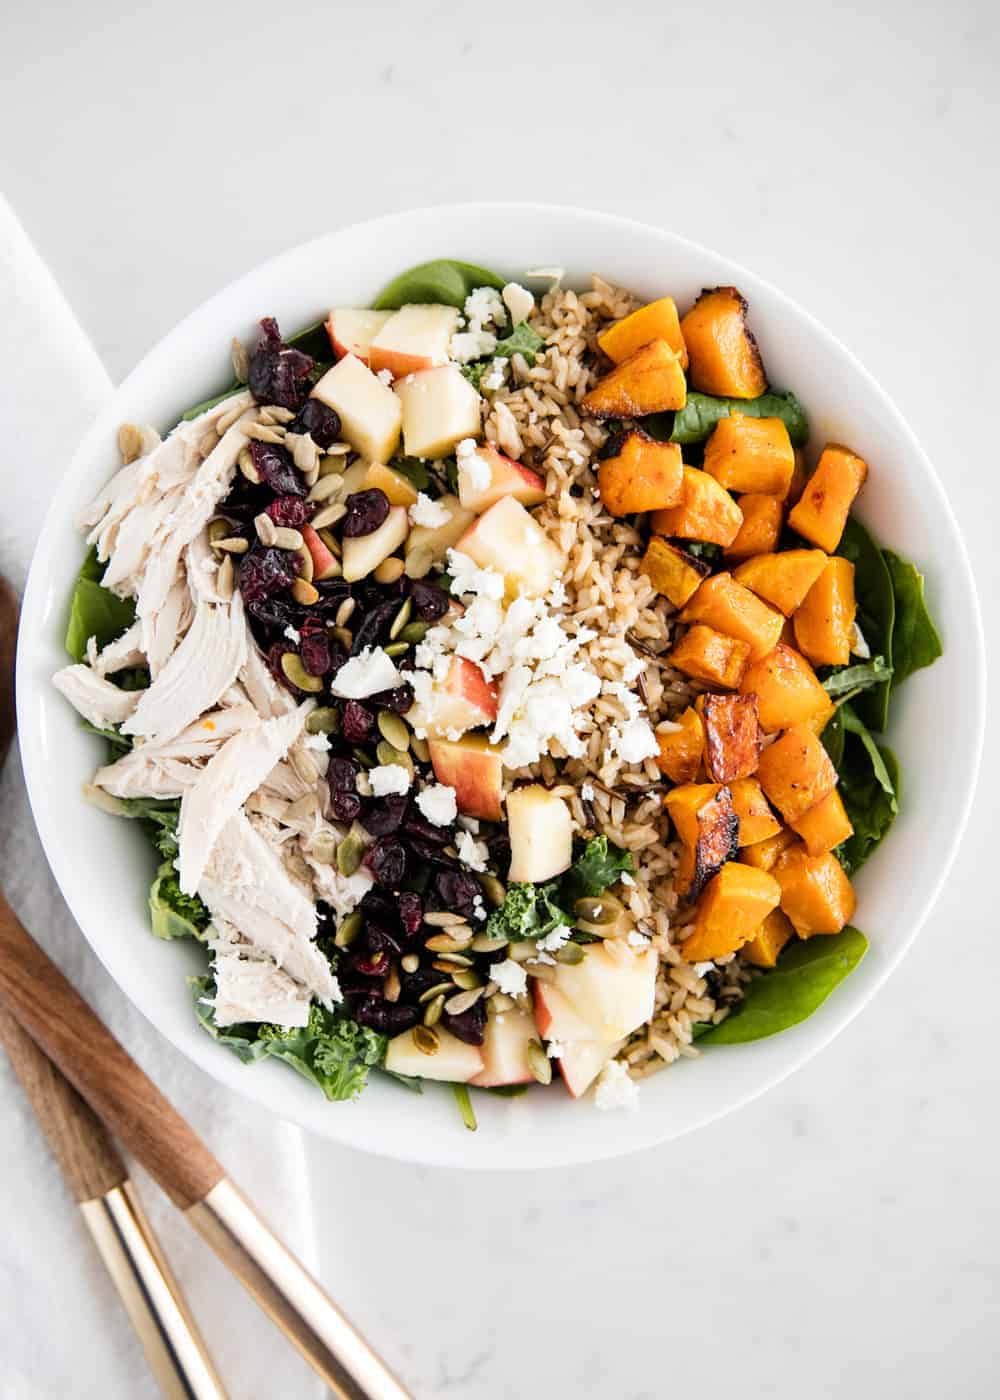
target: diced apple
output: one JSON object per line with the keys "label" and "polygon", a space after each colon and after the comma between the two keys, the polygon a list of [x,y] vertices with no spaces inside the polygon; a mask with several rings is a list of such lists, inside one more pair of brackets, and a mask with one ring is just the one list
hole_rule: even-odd
{"label": "diced apple", "polygon": [[535,980],[533,985],[534,1013],[538,1031],[543,1038],[561,1043],[592,1041],[595,1037],[595,1030],[575,1010],[564,994],[553,983],[545,983]]}
{"label": "diced apple", "polygon": [[[509,495],[528,507],[542,503],[546,494],[545,482],[537,473],[500,453],[490,443],[481,446],[467,458],[459,457],[458,468],[459,495],[462,505],[480,515],[504,496]],[[488,471],[490,479],[484,480]]]}
{"label": "diced apple", "polygon": [[573,823],[567,803],[540,784],[529,784],[513,790],[507,796],[507,816],[511,853],[509,879],[514,882],[540,883],[555,877],[568,869],[572,861]]}
{"label": "diced apple", "polygon": [[[653,1013],[658,956],[654,947],[637,950],[617,940],[613,952],[603,942],[587,945],[582,962],[573,965],[560,963],[556,968],[555,987],[567,999],[575,1012],[591,1027],[593,1039],[610,1042],[620,1040],[650,1019]],[[510,809],[512,794],[508,798],[508,814]]]}
{"label": "diced apple", "polygon": [[341,473],[341,483],[337,498],[343,501],[349,495],[362,490],[366,488],[371,467],[370,463],[364,460],[356,460]]}
{"label": "diced apple", "polygon": [[412,483],[401,473],[389,466],[377,463],[368,467],[362,489],[376,488],[382,490],[387,497],[391,505],[408,507],[416,502],[418,493]]}
{"label": "diced apple", "polygon": [[327,332],[338,359],[348,355],[353,355],[369,364],[369,348],[372,341],[394,314],[390,311],[353,308],[335,308],[330,313],[326,323]]}
{"label": "diced apple", "polygon": [[502,760],[498,751],[492,748],[485,735],[467,734],[456,741],[441,737],[428,737],[431,764],[438,782],[454,788],[459,813],[482,820],[501,821]]}
{"label": "diced apple", "polygon": [[358,357],[348,354],[324,374],[312,390],[312,396],[336,411],[340,417],[343,438],[369,462],[385,462],[391,457],[399,442],[402,415],[400,400]]}
{"label": "diced apple", "polygon": [[497,713],[498,691],[496,682],[486,678],[477,664],[463,657],[452,656],[444,682],[434,688],[430,705],[426,708],[416,703],[409,713],[410,722],[426,731],[429,736],[446,736],[493,723]]}
{"label": "diced apple", "polygon": [[408,514],[403,506],[389,508],[389,513],[382,525],[368,535],[342,539],[342,560],[343,578],[348,582],[355,582],[368,576],[381,563],[398,549],[406,539],[409,529]]}
{"label": "diced apple", "polygon": [[472,512],[462,507],[456,495],[445,494],[438,498],[438,503],[450,512],[449,519],[440,526],[415,526],[408,537],[406,551],[406,572],[409,577],[422,578],[428,573],[432,565],[444,559],[449,549],[455,546],[475,517]]}
{"label": "diced apple", "polygon": [[572,1097],[579,1098],[585,1093],[604,1068],[619,1051],[624,1043],[622,1039],[616,1043],[607,1044],[599,1041],[582,1041],[566,1044],[556,1062],[567,1089]]}
{"label": "diced apple", "polygon": [[538,1034],[532,1014],[525,1010],[512,1010],[487,1021],[484,1042],[480,1051],[485,1067],[471,1082],[476,1087],[489,1087],[530,1082],[534,1078],[527,1063],[527,1046],[533,1040],[537,1040]]}
{"label": "diced apple", "polygon": [[484,1071],[484,1059],[478,1048],[467,1044],[439,1026],[436,1030],[439,1042],[436,1052],[429,1055],[420,1050],[414,1042],[413,1031],[409,1030],[394,1037],[388,1042],[384,1067],[390,1072],[408,1076],[447,1082],[468,1083]]}
{"label": "diced apple", "polygon": [[508,596],[514,597],[519,593],[537,595],[546,593],[561,573],[563,562],[560,550],[546,535],[538,523],[517,499],[507,494],[478,518],[459,540],[457,548],[482,568],[490,567],[504,575]]}
{"label": "diced apple", "polygon": [[375,372],[386,368],[396,378],[448,363],[450,339],[458,324],[459,313],[456,308],[444,305],[409,304],[392,313],[371,342],[368,362]]}
{"label": "diced apple", "polygon": [[320,581],[338,575],[340,570],[339,562],[310,525],[304,524],[301,528],[304,543],[310,554],[313,566],[313,579]]}
{"label": "diced apple", "polygon": [[396,381],[394,389],[402,407],[402,422],[405,450],[408,455],[436,459],[448,455],[460,440],[480,437],[480,395],[455,365],[444,365],[439,367],[421,370]]}

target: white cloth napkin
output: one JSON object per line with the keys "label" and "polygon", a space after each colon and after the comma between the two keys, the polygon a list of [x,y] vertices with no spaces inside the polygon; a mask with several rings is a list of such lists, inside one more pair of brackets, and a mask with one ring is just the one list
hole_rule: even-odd
{"label": "white cloth napkin", "polygon": [[[149,1400],[158,1394],[133,1333],[5,1057],[0,1050],[0,1396],[10,1400],[89,1395]],[[213,1083],[172,1048],[123,997],[90,950],[54,885],[32,823],[16,754],[11,754],[0,784],[0,882],[23,921],[167,1096],[193,1124],[269,1222],[309,1268],[315,1269],[315,1244],[303,1139],[298,1129],[274,1121]],[[0,195],[0,487],[5,508],[0,514],[0,567],[20,590],[43,516],[77,440],[113,388],[97,355],[5,201]],[[137,1171],[138,1188],[233,1400],[311,1397],[321,1393],[320,1383],[150,1181]]]}

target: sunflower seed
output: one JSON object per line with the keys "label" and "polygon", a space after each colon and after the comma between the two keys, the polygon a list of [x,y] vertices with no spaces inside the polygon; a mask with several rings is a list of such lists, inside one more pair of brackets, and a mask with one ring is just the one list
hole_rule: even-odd
{"label": "sunflower seed", "polygon": [[327,734],[339,732],[339,713],[334,707],[320,707],[310,713],[306,720],[305,727],[307,734]]}
{"label": "sunflower seed", "polygon": [[304,542],[302,534],[299,530],[287,527],[276,527],[273,543],[276,548],[291,551],[297,551],[303,547]]}
{"label": "sunflower seed", "polygon": [[474,969],[457,969],[452,978],[456,986],[464,990],[470,990],[483,987],[483,979]]}
{"label": "sunflower seed", "polygon": [[249,374],[249,354],[242,342],[234,337],[231,343],[231,357],[234,375],[238,382],[242,384],[247,383]]}
{"label": "sunflower seed", "polygon": [[336,932],[334,941],[336,946],[340,948],[348,948],[355,940],[362,928],[363,918],[360,910],[354,910],[342,920]]}
{"label": "sunflower seed", "polygon": [[446,911],[432,911],[424,915],[424,922],[433,927],[447,928],[467,924],[467,919],[462,915]]}
{"label": "sunflower seed", "polygon": [[300,779],[307,787],[315,784],[319,777],[319,769],[308,751],[296,745],[289,750],[288,759],[293,769]]}
{"label": "sunflower seed", "polygon": [[527,1046],[526,1055],[528,1067],[536,1081],[544,1085],[550,1084],[552,1079],[552,1063],[539,1041],[532,1039]]}
{"label": "sunflower seed", "polygon": [[310,583],[314,580],[314,565],[312,556],[308,548],[304,544],[297,552],[299,563],[298,571],[299,577]]}
{"label": "sunflower seed", "polygon": [[237,403],[215,421],[216,430],[221,438],[239,419],[245,411],[246,407],[243,395],[239,395]]}
{"label": "sunflower seed", "polygon": [[377,721],[378,727],[385,740],[397,750],[403,752],[408,749],[410,740],[410,731],[404,720],[397,713],[390,711],[382,711],[378,714]]}
{"label": "sunflower seed", "polygon": [[[428,937],[425,942],[425,947],[432,952],[442,954],[447,953],[452,954],[464,952],[470,945],[472,941],[471,933],[465,937],[454,937],[446,933],[442,933]],[[429,917],[424,921],[429,922]]]}
{"label": "sunflower seed", "polygon": [[492,996],[489,1004],[491,1011],[495,1014],[510,1010],[516,1005],[514,999],[506,994],[498,993]]}
{"label": "sunflower seed", "polygon": [[233,597],[235,585],[235,573],[232,556],[226,553],[218,568],[216,578],[216,591],[221,598],[227,601]]}
{"label": "sunflower seed", "polygon": [[118,447],[123,465],[127,465],[136,460],[142,455],[142,447],[143,437],[141,429],[137,425],[130,423],[123,423],[118,430]]}
{"label": "sunflower seed", "polygon": [[409,620],[412,612],[412,600],[408,597],[403,603],[392,623],[389,632],[389,637],[390,641],[395,641],[399,636],[403,628]]}
{"label": "sunflower seed", "polygon": [[327,475],[319,478],[308,494],[308,500],[315,502],[323,502],[338,491],[341,483],[337,476]]}
{"label": "sunflower seed", "polygon": [[501,936],[492,937],[486,934],[479,934],[471,942],[471,951],[478,953],[490,953],[498,951],[507,946],[509,940],[505,937]]}
{"label": "sunflower seed", "polygon": [[395,582],[402,576],[404,568],[403,561],[396,556],[390,556],[379,564],[374,571],[374,577],[376,582],[383,585],[389,585]]}
{"label": "sunflower seed", "polygon": [[383,993],[386,1001],[393,1002],[397,1002],[401,992],[401,984],[398,970],[394,963],[390,968],[383,985]]}
{"label": "sunflower seed", "polygon": [[216,542],[215,547],[229,554],[237,555],[241,555],[247,552],[249,548],[249,542],[244,538],[237,536],[230,536],[221,539]]}
{"label": "sunflower seed", "polygon": [[238,463],[239,469],[244,478],[252,484],[259,485],[262,479],[254,463],[249,448],[244,448],[239,452]]}
{"label": "sunflower seed", "polygon": [[425,1005],[433,1000],[440,995],[451,992],[453,984],[450,980],[440,982],[425,990],[418,998],[418,1005]]}
{"label": "sunflower seed", "polygon": [[255,531],[261,543],[269,547],[274,545],[276,541],[277,530],[270,516],[264,511],[254,518]]}
{"label": "sunflower seed", "polygon": [[489,902],[496,908],[500,907],[504,902],[506,897],[506,889],[502,882],[495,876],[488,874],[481,874],[479,878],[479,882]]}
{"label": "sunflower seed", "polygon": [[321,831],[313,835],[310,840],[310,853],[312,858],[322,864],[331,864],[335,858],[336,840],[330,832]]}
{"label": "sunflower seed", "polygon": [[384,647],[384,651],[386,656],[393,658],[403,655],[409,650],[409,644],[402,642],[393,642]]}
{"label": "sunflower seed", "polygon": [[347,513],[346,506],[340,502],[335,502],[326,506],[318,512],[311,522],[314,529],[328,528],[341,520]]}
{"label": "sunflower seed", "polygon": [[309,433],[303,434],[286,432],[284,445],[292,454],[294,464],[296,468],[308,476],[318,480],[321,452]]}
{"label": "sunflower seed", "polygon": [[444,1008],[446,999],[444,994],[442,993],[428,1004],[424,1012],[423,1021],[424,1027],[433,1027],[440,1021]]}
{"label": "sunflower seed", "polygon": [[270,425],[285,425],[292,421],[295,416],[293,411],[277,404],[270,404],[262,407],[260,411],[260,421]]}
{"label": "sunflower seed", "polygon": [[400,633],[400,640],[412,644],[422,641],[428,630],[429,624],[421,621],[417,621],[408,624]]}
{"label": "sunflower seed", "polygon": [[283,445],[286,431],[280,427],[257,423],[255,424],[247,424],[244,430],[249,439],[277,445]]}
{"label": "sunflower seed", "polygon": [[281,667],[285,676],[294,686],[308,694],[315,694],[321,692],[323,688],[322,678],[312,676],[306,671],[300,658],[296,652],[286,651],[281,655]]}
{"label": "sunflower seed", "polygon": [[299,577],[292,585],[290,591],[296,602],[303,606],[311,606],[318,602],[320,594],[313,584]]}
{"label": "sunflower seed", "polygon": [[349,832],[342,840],[337,849],[337,864],[339,872],[346,877],[353,875],[359,868],[363,857],[364,849],[362,840]]}
{"label": "sunflower seed", "polygon": [[[320,478],[331,476],[341,477],[347,465],[346,459],[350,449],[346,444],[334,444],[320,460],[319,469]],[[342,452],[337,449],[342,448]]]}
{"label": "sunflower seed", "polygon": [[309,792],[290,804],[285,814],[285,823],[291,825],[299,821],[305,821],[317,815],[319,808],[319,798],[315,792]]}
{"label": "sunflower seed", "polygon": [[412,953],[404,955],[401,959],[401,969],[408,974],[416,972],[419,967],[419,955]]}
{"label": "sunflower seed", "polygon": [[558,962],[567,965],[577,965],[583,961],[585,954],[583,947],[576,943],[568,942],[554,954]]}
{"label": "sunflower seed", "polygon": [[371,782],[367,772],[363,770],[357,774],[356,780],[356,790],[358,794],[363,797],[368,797],[372,796],[372,791]]}
{"label": "sunflower seed", "polygon": [[450,1015],[459,1015],[471,1008],[482,997],[482,987],[463,991],[444,1002],[444,1010]]}
{"label": "sunflower seed", "polygon": [[416,1048],[423,1053],[430,1056],[436,1053],[440,1044],[440,1039],[436,1031],[427,1026],[418,1025],[413,1031],[413,1042]]}
{"label": "sunflower seed", "polygon": [[429,761],[430,753],[428,744],[426,740],[413,734],[410,741],[410,745],[413,752],[420,761],[425,763]]}
{"label": "sunflower seed", "polygon": [[334,618],[334,623],[337,628],[344,627],[352,616],[356,608],[356,600],[352,597],[346,597],[338,608]]}

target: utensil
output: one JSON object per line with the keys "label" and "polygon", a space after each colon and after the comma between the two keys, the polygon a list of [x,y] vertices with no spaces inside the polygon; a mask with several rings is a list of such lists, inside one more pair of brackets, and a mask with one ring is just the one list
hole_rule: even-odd
{"label": "utensil", "polygon": [[[167,1400],[224,1400],[226,1394],[182,1293],[150,1225],[118,1151],[99,1119],[11,1014],[0,1009],[0,1041],[25,1092],[138,1335],[153,1374]],[[0,769],[6,758],[14,734],[13,667],[19,604],[11,586],[0,576]]]}

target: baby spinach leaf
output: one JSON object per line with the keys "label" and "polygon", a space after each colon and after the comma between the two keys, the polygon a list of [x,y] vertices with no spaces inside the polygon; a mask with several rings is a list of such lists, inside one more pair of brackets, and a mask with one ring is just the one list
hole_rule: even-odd
{"label": "baby spinach leaf", "polygon": [[[794,394],[790,392],[768,392],[756,398],[747,400],[717,397],[696,392],[689,393],[684,408],[674,414],[668,439],[681,444],[690,444],[704,441],[722,418],[733,412],[756,417],[780,417],[785,424],[793,445],[802,446],[808,441],[809,428],[805,410]],[[658,430],[662,431],[664,415],[655,415],[644,421],[644,426],[656,420]]]}
{"label": "baby spinach leaf", "polygon": [[80,571],[71,596],[65,642],[66,651],[76,663],[85,658],[88,639],[94,635],[99,650],[118,637],[131,625],[135,616],[134,602],[130,599],[121,599],[98,583],[105,567],[98,562],[95,550],[91,550]]}
{"label": "baby spinach leaf", "polygon": [[520,353],[531,367],[535,364],[538,352],[545,344],[543,337],[539,334],[526,322],[522,321],[517,324],[506,338],[498,340],[493,357],[503,357],[509,359],[515,354]]}
{"label": "baby spinach leaf", "polygon": [[181,415],[180,422],[191,421],[241,391],[245,386],[235,382],[222,392],[198,403],[187,410]]}
{"label": "baby spinach leaf", "polygon": [[842,704],[863,691],[889,680],[893,674],[893,668],[887,665],[883,657],[877,656],[868,661],[843,667],[834,671],[823,680],[822,685],[830,696]]}
{"label": "baby spinach leaf", "polygon": [[782,953],[775,968],[752,981],[737,1008],[722,1022],[705,1030],[699,1037],[699,1044],[739,1044],[769,1037],[805,1020],[817,1010],[832,992],[858,965],[867,951],[868,941],[857,928],[848,925],[837,935],[818,935],[808,940],[793,940]]}
{"label": "baby spinach leaf", "polygon": [[942,643],[926,606],[923,577],[913,564],[885,548],[882,553],[892,583],[895,605],[895,622],[893,638],[893,685],[897,686],[917,670],[930,665],[942,655]]}
{"label": "baby spinach leaf", "polygon": [[373,304],[376,309],[396,309],[410,303],[429,303],[450,305],[462,309],[469,293],[478,287],[487,286],[501,291],[505,283],[497,274],[475,265],[452,259],[439,259],[418,265],[405,271],[388,284],[378,295]]}
{"label": "baby spinach leaf", "polygon": [[425,490],[430,482],[430,476],[426,465],[420,458],[403,456],[395,459],[391,462],[392,468],[404,476],[417,491]]}
{"label": "baby spinach leaf", "polygon": [[824,728],[821,735],[821,740],[834,767],[839,770],[843,755],[845,742],[842,712],[839,708],[833,714]]}
{"label": "baby spinach leaf", "polygon": [[[855,517],[851,515],[846,524],[837,553],[853,563],[858,624],[873,655],[882,656],[889,667],[895,665],[893,640],[895,613],[895,600],[891,577],[882,552],[868,531]],[[858,699],[857,713],[871,729],[882,731],[886,728],[891,677],[876,684]]]}
{"label": "baby spinach leaf", "polygon": [[855,833],[835,851],[847,874],[852,874],[862,866],[887,834],[898,812],[899,770],[895,755],[888,747],[878,744],[850,704],[845,704],[840,711],[844,734],[844,748],[838,767],[838,789]]}

